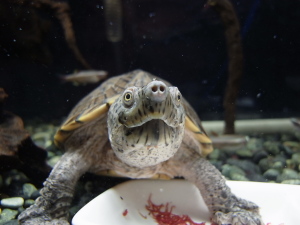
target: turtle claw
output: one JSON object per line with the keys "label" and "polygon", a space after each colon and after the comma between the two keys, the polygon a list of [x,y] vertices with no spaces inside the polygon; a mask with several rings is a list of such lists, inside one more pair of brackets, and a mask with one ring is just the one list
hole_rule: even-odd
{"label": "turtle claw", "polygon": [[258,213],[256,213],[244,210],[239,211],[226,213],[224,213],[219,211],[215,213],[213,219],[212,217],[212,222],[217,224],[220,225],[264,225],[264,224],[261,218]]}

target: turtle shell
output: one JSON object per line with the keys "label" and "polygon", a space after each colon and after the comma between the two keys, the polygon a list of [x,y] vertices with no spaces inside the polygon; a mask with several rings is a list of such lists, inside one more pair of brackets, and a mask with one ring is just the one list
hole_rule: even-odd
{"label": "turtle shell", "polygon": [[[88,123],[100,118],[107,118],[103,116],[106,115],[111,105],[123,92],[127,88],[133,86],[142,87],[146,85],[154,79],[162,80],[168,86],[172,86],[169,82],[154,76],[147,72],[140,70],[136,70],[131,72],[111,78],[103,83],[80,101],[73,109],[54,137],[54,144],[62,148],[64,143],[72,134],[76,130],[84,125],[88,125]],[[193,132],[195,140],[196,138],[202,145],[201,155],[208,155],[212,150],[212,145],[211,141],[207,136],[196,113],[186,100],[184,98],[182,102],[186,113],[185,129],[189,129]]]}

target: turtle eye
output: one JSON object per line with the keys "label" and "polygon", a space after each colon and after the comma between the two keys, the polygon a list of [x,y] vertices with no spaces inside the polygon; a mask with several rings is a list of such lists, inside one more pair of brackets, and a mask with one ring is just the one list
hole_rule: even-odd
{"label": "turtle eye", "polygon": [[180,102],[181,100],[181,95],[178,91],[177,97],[177,101]]}
{"label": "turtle eye", "polygon": [[124,91],[123,98],[123,102],[125,106],[130,107],[133,103],[134,102],[133,95],[132,91],[126,91],[125,93]]}
{"label": "turtle eye", "polygon": [[128,92],[126,94],[125,92],[124,99],[126,102],[127,102],[131,100],[132,98],[132,93]]}
{"label": "turtle eye", "polygon": [[180,91],[177,89],[175,93],[176,105],[179,105],[181,102],[182,97]]}

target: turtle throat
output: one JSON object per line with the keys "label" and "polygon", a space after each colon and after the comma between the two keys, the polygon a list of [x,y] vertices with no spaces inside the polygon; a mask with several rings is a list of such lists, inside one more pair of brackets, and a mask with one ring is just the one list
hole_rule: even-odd
{"label": "turtle throat", "polygon": [[129,128],[125,126],[122,126],[122,135],[121,132],[118,139],[115,135],[115,140],[111,142],[113,150],[114,150],[117,157],[127,164],[131,166],[140,167],[140,168],[155,165],[159,163],[167,160],[175,154],[179,148],[182,140],[184,130],[184,126],[172,127],[168,126],[163,120],[158,119],[154,119],[145,123],[140,126]]}

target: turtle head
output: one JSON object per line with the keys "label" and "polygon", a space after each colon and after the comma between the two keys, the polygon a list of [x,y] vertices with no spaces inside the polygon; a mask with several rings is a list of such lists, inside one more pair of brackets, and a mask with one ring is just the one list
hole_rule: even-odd
{"label": "turtle head", "polygon": [[182,97],[177,87],[169,87],[162,81],[154,80],[143,87],[128,87],[122,94],[111,106],[108,113],[108,132],[111,145],[117,157],[128,165],[142,168],[143,167],[152,166],[167,160],[173,156],[179,148],[184,134],[185,114],[184,108],[182,104]]}

